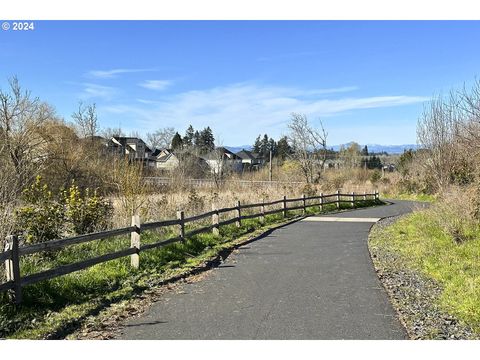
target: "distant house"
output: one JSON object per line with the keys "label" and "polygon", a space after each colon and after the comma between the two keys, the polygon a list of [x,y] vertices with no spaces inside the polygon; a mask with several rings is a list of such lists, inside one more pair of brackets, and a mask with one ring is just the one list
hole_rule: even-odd
{"label": "distant house", "polygon": [[179,163],[179,159],[178,158],[171,149],[157,149],[152,153],[151,157],[153,161],[152,162],[155,168],[161,170],[170,171],[178,167]]}
{"label": "distant house", "polygon": [[218,174],[223,174],[229,172],[241,172],[243,168],[242,162],[242,158],[235,154],[229,150],[223,147],[218,147],[214,150],[213,150],[206,154],[200,156],[208,165],[210,169],[211,173]]}
{"label": "distant house", "polygon": [[117,155],[125,156],[131,161],[141,161],[145,164],[147,164],[151,161],[151,157],[152,151],[142,139],[135,137],[129,137],[115,136],[108,140],[106,144],[109,153]]}
{"label": "distant house", "polygon": [[243,149],[235,154],[241,159],[242,165],[242,170],[258,170],[265,162],[264,158],[262,158],[259,154]]}
{"label": "distant house", "polygon": [[327,159],[326,161],[325,159],[324,167],[327,168],[334,169],[338,169],[344,167],[344,161],[341,159]]}

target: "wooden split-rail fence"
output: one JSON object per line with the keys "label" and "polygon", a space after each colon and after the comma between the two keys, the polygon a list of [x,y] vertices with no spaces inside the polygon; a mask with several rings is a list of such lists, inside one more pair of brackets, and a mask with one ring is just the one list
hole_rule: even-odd
{"label": "wooden split-rail fence", "polygon": [[[293,210],[302,210],[304,215],[309,207],[318,206],[322,212],[324,206],[328,204],[335,204],[338,210],[343,202],[354,208],[358,202],[362,202],[379,199],[379,194],[376,190],[372,193],[355,193],[343,194],[338,191],[333,194],[321,194],[317,196],[305,196],[289,199],[285,196],[281,199],[273,201],[250,204],[242,204],[238,200],[233,207],[225,208],[217,208],[213,204],[212,211],[194,216],[186,217],[184,211],[178,211],[176,219],[153,222],[141,223],[138,215],[132,216],[132,226],[61,239],[48,241],[29,245],[19,246],[19,238],[16,234],[8,236],[5,251],[0,253],[0,263],[4,262],[7,282],[0,284],[0,292],[10,291],[14,302],[18,304],[22,301],[22,288],[31,284],[61,276],[105,262],[127,256],[131,256],[131,265],[134,269],[140,266],[140,252],[163,247],[173,243],[180,242],[191,236],[211,231],[218,236],[220,227],[234,223],[240,228],[242,220],[257,218],[265,222],[265,216],[282,212],[283,218],[287,218],[287,212]],[[22,276],[20,266],[20,258],[27,255],[61,249],[65,247],[97,240],[115,237],[122,235],[130,235],[131,247],[96,257],[36,273]],[[141,231],[156,229],[169,226],[178,226],[178,235],[172,238],[142,245],[141,240]],[[185,232],[185,224],[208,218],[211,218],[211,224]],[[234,217],[220,222],[220,213],[235,213]],[[260,208],[260,212],[242,215],[242,210]],[[289,204],[298,202],[302,204],[288,207]],[[266,208],[276,206],[278,207],[268,210]]]}

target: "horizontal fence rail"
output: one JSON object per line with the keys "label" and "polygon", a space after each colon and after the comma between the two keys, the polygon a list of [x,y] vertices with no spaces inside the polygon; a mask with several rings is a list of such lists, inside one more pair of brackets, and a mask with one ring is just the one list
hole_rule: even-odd
{"label": "horizontal fence rail", "polygon": [[[203,179],[183,179],[182,182],[187,185],[194,186],[215,186],[219,185],[221,186],[229,184],[236,185],[265,185],[269,186],[274,185],[305,185],[306,182],[295,181],[295,182],[290,181],[266,180],[233,180],[225,180]],[[155,177],[145,177],[144,180],[152,184],[163,185],[169,185],[174,184],[177,182],[171,178]]]}
{"label": "horizontal fence rail", "polygon": [[[131,265],[134,269],[139,267],[139,254],[143,251],[160,248],[175,243],[185,241],[186,238],[211,231],[215,234],[219,234],[219,227],[235,223],[240,228],[242,220],[258,218],[264,223],[265,216],[281,213],[287,218],[287,211],[302,210],[306,213],[307,208],[317,206],[322,211],[324,205],[335,204],[336,208],[340,208],[340,204],[348,203],[353,209],[358,202],[376,200],[380,199],[378,191],[371,193],[342,193],[338,191],[333,194],[321,194],[317,196],[303,196],[299,198],[289,198],[285,196],[281,199],[268,202],[264,201],[251,204],[241,204],[238,200],[233,207],[217,208],[212,204],[212,211],[185,218],[183,211],[177,211],[177,219],[153,222],[141,223],[138,215],[132,216],[132,225],[127,227],[39,243],[19,247],[19,237],[15,235],[7,236],[7,243],[4,251],[0,253],[0,263],[4,262],[7,282],[0,284],[0,292],[10,291],[15,302],[20,303],[22,299],[22,287],[91,267],[98,264],[127,256],[131,256]],[[20,257],[47,251],[57,250],[69,246],[97,240],[101,240],[129,234],[131,239],[130,248],[123,249],[96,257],[21,277],[20,268]],[[163,228],[170,226],[178,227],[178,236],[152,243],[141,245],[141,233],[146,230]],[[185,224],[207,219],[211,219],[211,224],[185,232]],[[220,221],[220,214],[230,213],[235,212],[233,217]],[[259,211],[252,214],[242,214],[243,209],[258,209]],[[265,208],[276,205],[282,206],[267,210]]]}

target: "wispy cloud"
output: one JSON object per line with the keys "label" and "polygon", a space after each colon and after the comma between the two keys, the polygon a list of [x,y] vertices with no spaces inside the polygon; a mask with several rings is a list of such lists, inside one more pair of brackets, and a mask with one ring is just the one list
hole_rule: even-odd
{"label": "wispy cloud", "polygon": [[286,130],[286,125],[292,112],[306,113],[310,118],[326,117],[361,109],[383,108],[415,104],[428,100],[428,97],[403,95],[387,96],[359,97],[344,97],[332,98],[333,94],[344,93],[358,89],[352,86],[324,89],[311,89],[305,90],[288,87],[264,86],[248,83],[240,83],[208,89],[189,91],[152,100],[138,99],[142,104],[109,106],[103,110],[110,112],[129,114],[147,131],[151,130],[168,121],[169,125],[181,129],[185,128],[190,123],[195,127],[203,127],[209,125],[217,131],[228,143],[237,144],[252,139],[260,132],[277,136]]}
{"label": "wispy cloud", "polygon": [[109,100],[113,99],[118,93],[118,89],[112,87],[100,85],[92,83],[83,83],[83,90],[79,97],[83,99],[98,98]]}
{"label": "wispy cloud", "polygon": [[159,91],[164,90],[172,84],[172,81],[168,80],[146,80],[138,84],[140,86],[151,90],[155,90]]}
{"label": "wispy cloud", "polygon": [[117,68],[119,69],[99,70],[92,70],[88,72],[87,71],[87,76],[99,79],[108,79],[117,77],[121,74],[132,73],[146,72],[157,71],[154,69],[135,69]]}

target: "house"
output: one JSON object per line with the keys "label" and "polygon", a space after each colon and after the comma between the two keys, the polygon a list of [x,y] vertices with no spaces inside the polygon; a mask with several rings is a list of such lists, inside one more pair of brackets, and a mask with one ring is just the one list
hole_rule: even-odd
{"label": "house", "polygon": [[324,164],[324,168],[334,169],[338,169],[344,167],[345,163],[344,160],[340,159],[336,159],[332,158],[333,159],[326,159]]}
{"label": "house", "polygon": [[151,158],[152,151],[142,139],[135,137],[131,137],[115,136],[109,139],[106,144],[109,153],[116,155],[125,156],[131,161],[141,161],[147,165],[152,161]]}
{"label": "house", "polygon": [[262,158],[259,154],[243,149],[242,150],[236,153],[236,154],[240,159],[241,157],[242,165],[242,170],[258,170],[265,162],[264,158]]}
{"label": "house", "polygon": [[179,163],[179,159],[174,153],[172,149],[157,149],[152,153],[151,157],[153,165],[156,169],[170,171],[178,167]]}
{"label": "house", "polygon": [[223,147],[218,147],[214,150],[213,150],[206,154],[200,156],[208,165],[210,169],[211,173],[218,174],[222,174],[233,171],[234,172],[241,172],[243,168],[242,158],[238,156],[229,150]]}

